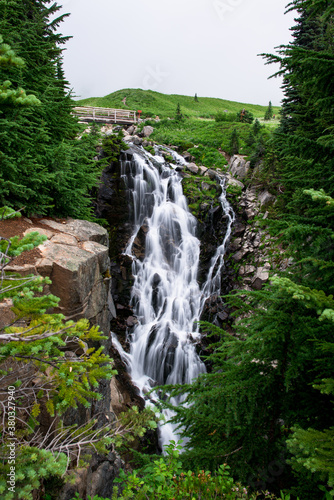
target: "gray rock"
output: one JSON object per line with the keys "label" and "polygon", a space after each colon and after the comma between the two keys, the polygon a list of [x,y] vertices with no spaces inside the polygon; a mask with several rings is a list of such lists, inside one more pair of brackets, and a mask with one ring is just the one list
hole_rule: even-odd
{"label": "gray rock", "polygon": [[242,238],[237,238],[231,242],[229,246],[229,250],[230,252],[234,252],[240,249],[242,242]]}
{"label": "gray rock", "polygon": [[75,220],[70,219],[62,224],[59,223],[53,220],[44,219],[40,221],[40,222],[53,229],[57,229],[59,231],[63,233],[69,234],[77,238],[78,241],[95,241],[103,245],[108,245],[108,233],[106,229],[99,225],[95,223],[77,219]]}
{"label": "gray rock", "polygon": [[252,288],[256,290],[261,290],[264,284],[268,281],[269,277],[269,272],[268,268],[263,267],[259,267],[256,271],[252,281]]}
{"label": "gray rock", "polygon": [[136,133],[137,129],[138,129],[137,126],[133,125],[131,125],[126,131],[128,135],[132,135]]}
{"label": "gray rock", "polygon": [[134,135],[131,140],[133,143],[133,144],[137,145],[141,145],[143,141],[143,139],[136,135]]}
{"label": "gray rock", "polygon": [[205,175],[206,171],[207,173],[208,168],[204,166],[200,166],[198,167],[199,171],[200,176],[201,175]]}
{"label": "gray rock", "polygon": [[194,163],[190,163],[186,165],[187,170],[188,170],[194,174],[197,174],[199,170],[199,167]]}
{"label": "gray rock", "polygon": [[244,234],[246,227],[244,224],[240,223],[236,223],[236,224],[233,229],[233,236],[237,236],[235,237],[242,236]]}
{"label": "gray rock", "polygon": [[128,135],[124,136],[123,140],[126,142],[128,142],[132,141],[132,137],[131,135]]}
{"label": "gray rock", "polygon": [[248,160],[246,163],[245,157],[241,155],[235,155],[231,157],[229,164],[229,169],[232,175],[238,179],[244,179],[247,175],[248,172],[250,168],[250,163]]}
{"label": "gray rock", "polygon": [[261,207],[273,204],[276,199],[276,197],[268,192],[269,191],[265,190],[258,195],[258,199]]}
{"label": "gray rock", "polygon": [[51,238],[51,242],[55,244],[55,243],[59,244],[63,244],[73,246],[78,246],[78,242],[76,238],[70,234],[58,233]]}
{"label": "gray rock", "polygon": [[244,188],[244,184],[240,181],[237,181],[239,180],[233,178],[229,172],[228,174],[227,172],[226,177],[227,186],[237,186],[241,188],[242,189]]}
{"label": "gray rock", "polygon": [[151,126],[148,125],[143,128],[142,133],[144,137],[148,137],[154,132],[154,128]]}
{"label": "gray rock", "polygon": [[248,253],[248,251],[243,249],[241,250],[232,255],[232,259],[236,262],[240,262]]}

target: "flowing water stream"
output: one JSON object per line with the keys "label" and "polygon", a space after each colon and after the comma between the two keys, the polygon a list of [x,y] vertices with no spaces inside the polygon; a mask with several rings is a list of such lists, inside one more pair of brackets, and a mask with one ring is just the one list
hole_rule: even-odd
{"label": "flowing water stream", "polygon": [[[196,351],[194,344],[200,335],[197,323],[203,310],[205,303],[211,296],[220,294],[221,273],[224,265],[225,247],[231,232],[234,214],[226,198],[223,182],[220,200],[227,222],[227,228],[225,237],[212,259],[206,281],[201,288],[197,280],[198,276],[200,249],[200,242],[196,236],[197,221],[188,209],[181,185],[182,177],[176,167],[185,164],[185,160],[170,149],[169,153],[174,157],[174,164],[166,163],[158,147],[154,156],[144,153],[134,154],[133,161],[122,161],[122,175],[132,199],[134,230],[124,253],[132,257],[132,271],[134,278],[131,300],[138,322],[130,334],[130,354],[122,353],[134,383],[139,389],[141,396],[147,399],[147,392],[157,385],[189,383],[201,373],[205,372],[205,368]],[[160,445],[168,444],[170,439],[178,439],[172,424],[165,424],[160,429]],[[135,258],[133,247],[140,233],[145,234],[145,255]],[[157,399],[157,395],[153,393],[148,397],[153,400]],[[166,411],[166,419],[171,415]],[[174,405],[181,401],[173,400]]]}

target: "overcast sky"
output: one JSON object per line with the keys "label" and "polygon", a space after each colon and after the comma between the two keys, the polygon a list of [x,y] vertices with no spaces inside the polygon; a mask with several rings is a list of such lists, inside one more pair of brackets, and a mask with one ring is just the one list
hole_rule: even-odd
{"label": "overcast sky", "polygon": [[292,37],[289,29],[293,24],[294,14],[284,15],[286,0],[67,0],[59,1],[63,6],[62,12],[72,13],[60,27],[61,33],[74,36],[66,45],[64,56],[65,73],[76,95],[80,98],[102,96],[124,88],[135,88],[150,89],[169,94],[197,95],[204,97],[215,97],[242,102],[255,103],[266,105],[270,99],[277,106],[282,98],[280,79],[266,79],[278,68],[264,65],[264,60],[256,54],[274,51],[275,46],[288,43]]}

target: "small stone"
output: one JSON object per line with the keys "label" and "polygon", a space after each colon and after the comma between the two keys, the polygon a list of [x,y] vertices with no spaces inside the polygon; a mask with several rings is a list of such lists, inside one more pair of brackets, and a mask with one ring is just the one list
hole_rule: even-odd
{"label": "small stone", "polygon": [[217,317],[222,321],[224,321],[229,318],[227,317],[229,316],[227,312],[223,311],[225,312],[221,312],[217,314]]}

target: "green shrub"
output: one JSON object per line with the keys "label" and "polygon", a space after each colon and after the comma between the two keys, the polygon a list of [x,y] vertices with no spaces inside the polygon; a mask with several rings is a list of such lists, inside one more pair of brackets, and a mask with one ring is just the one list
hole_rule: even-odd
{"label": "green shrub", "polygon": [[236,114],[234,113],[232,113],[221,111],[222,112],[218,112],[215,116],[215,121],[218,122],[235,122],[240,121],[236,118]]}
{"label": "green shrub", "polygon": [[243,488],[232,479],[229,473],[229,467],[225,464],[221,465],[216,474],[204,470],[196,472],[189,471],[183,472],[180,454],[181,446],[173,441],[165,448],[166,456],[159,458],[148,465],[141,470],[136,470],[127,476],[123,471],[116,482],[125,485],[121,495],[113,496],[113,500],[117,498],[124,500],[132,499],[141,500],[147,499],[176,500],[198,498],[210,500],[223,498],[228,499],[256,498],[254,496],[249,498],[246,488]]}
{"label": "green shrub", "polygon": [[106,159],[109,163],[113,161],[117,161],[120,155],[121,150],[125,150],[130,147],[122,140],[123,136],[121,132],[117,135],[113,135],[115,134],[109,135],[104,137],[102,144],[103,151]]}

